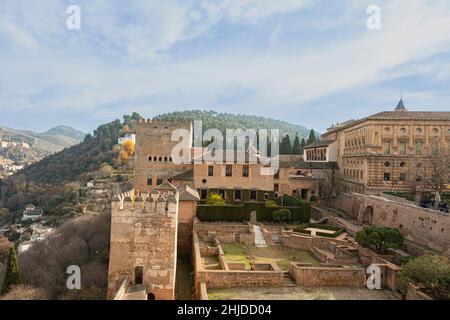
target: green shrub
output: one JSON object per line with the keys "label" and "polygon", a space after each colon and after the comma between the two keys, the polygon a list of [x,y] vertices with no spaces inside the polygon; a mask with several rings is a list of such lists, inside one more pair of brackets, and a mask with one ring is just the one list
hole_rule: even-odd
{"label": "green shrub", "polygon": [[289,209],[282,209],[284,208],[276,210],[272,213],[273,221],[278,222],[286,222],[290,221],[290,219],[291,213]]}
{"label": "green shrub", "polygon": [[375,250],[380,254],[386,254],[389,249],[397,249],[404,244],[404,238],[398,229],[391,228],[385,227],[365,227],[363,230],[358,232],[356,238],[358,244],[366,248],[371,248]]}
{"label": "green shrub", "polygon": [[279,207],[277,203],[273,200],[268,200],[265,202],[265,206],[268,207]]}
{"label": "green shrub", "polygon": [[[252,211],[257,211],[257,220],[263,222],[273,222],[273,212],[281,208],[279,207],[267,207],[264,202],[247,202],[240,205],[228,206],[210,206],[203,204],[197,205],[197,217],[204,222],[227,221],[235,221],[239,222],[246,221],[250,221],[250,216]],[[309,223],[310,219],[310,205],[307,203],[302,203],[301,207],[283,207],[283,209],[288,209],[291,214],[289,223]]]}
{"label": "green shrub", "polygon": [[433,298],[441,300],[450,300],[450,262],[447,257],[434,255],[425,255],[407,262],[403,267],[400,276],[400,286],[405,291],[409,283],[412,283],[419,286],[423,291],[431,295]]}

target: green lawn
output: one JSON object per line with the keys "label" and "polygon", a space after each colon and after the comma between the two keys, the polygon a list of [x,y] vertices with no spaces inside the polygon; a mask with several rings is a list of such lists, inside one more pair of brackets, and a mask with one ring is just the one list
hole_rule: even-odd
{"label": "green lawn", "polygon": [[227,262],[236,263],[244,263],[246,269],[251,269],[251,262],[248,258],[243,246],[241,244],[237,243],[230,243],[228,244],[222,244],[222,248],[225,255],[225,258]]}
{"label": "green lawn", "polygon": [[226,261],[230,262],[245,263],[247,269],[251,269],[251,262],[258,263],[276,263],[281,270],[288,271],[290,262],[295,262],[310,263],[314,266],[320,266],[320,261],[308,251],[289,248],[285,248],[280,246],[271,246],[264,248],[259,248],[255,246],[249,246],[248,249],[249,254],[252,259],[250,260],[243,245],[236,243],[230,244],[223,244],[222,247],[225,255]]}

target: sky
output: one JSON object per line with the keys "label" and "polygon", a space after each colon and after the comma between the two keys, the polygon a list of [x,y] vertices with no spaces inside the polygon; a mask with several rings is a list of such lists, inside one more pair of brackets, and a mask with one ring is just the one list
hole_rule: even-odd
{"label": "sky", "polygon": [[[450,111],[450,1],[444,0],[212,0],[137,0],[133,1],[109,0],[0,0],[0,125],[41,132],[57,125],[68,125],[88,133],[100,125],[136,111],[149,118],[159,114],[179,110],[201,109],[222,112],[258,115],[284,120],[323,132],[333,124],[387,110],[393,110],[402,94],[409,110],[426,111]],[[67,22],[74,14],[66,9],[75,4],[80,10],[80,29],[68,29]],[[367,8],[374,5],[380,9],[380,29],[368,28],[367,21],[374,13]]]}

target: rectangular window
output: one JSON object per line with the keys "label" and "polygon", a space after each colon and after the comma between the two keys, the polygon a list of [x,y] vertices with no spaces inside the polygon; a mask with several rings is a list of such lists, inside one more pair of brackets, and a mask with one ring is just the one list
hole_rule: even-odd
{"label": "rectangular window", "polygon": [[227,177],[231,177],[232,175],[232,170],[233,172],[232,165],[226,165],[226,175]]}
{"label": "rectangular window", "polygon": [[431,146],[431,154],[434,156],[438,154],[438,144],[437,142],[433,142]]}
{"label": "rectangular window", "polygon": [[243,168],[243,177],[249,177],[249,167],[248,165],[244,165]]}
{"label": "rectangular window", "polygon": [[402,155],[406,155],[406,143],[405,141],[401,141],[400,144],[400,154]]}
{"label": "rectangular window", "polygon": [[225,199],[225,190],[223,189],[219,189],[218,192],[219,195],[224,199]]}
{"label": "rectangular window", "polygon": [[274,191],[277,192],[279,191],[279,184],[274,184]]}
{"label": "rectangular window", "polygon": [[201,189],[200,192],[200,196],[202,200],[206,199],[207,197],[208,192],[207,189]]}
{"label": "rectangular window", "polygon": [[383,150],[385,155],[389,155],[391,152],[391,145],[390,141],[387,141],[383,142]]}
{"label": "rectangular window", "polygon": [[415,150],[416,155],[421,155],[422,151],[422,141],[416,141],[416,145]]}
{"label": "rectangular window", "polygon": [[147,185],[149,186],[153,185],[152,178],[147,178]]}
{"label": "rectangular window", "polygon": [[280,174],[279,169],[274,175],[274,179],[278,180],[280,178]]}
{"label": "rectangular window", "polygon": [[390,173],[384,173],[384,181],[390,181]]}
{"label": "rectangular window", "polygon": [[242,191],[240,190],[235,190],[234,195],[235,200],[238,201],[242,200]]}
{"label": "rectangular window", "polygon": [[212,166],[208,166],[208,176],[211,177],[214,175],[214,167]]}
{"label": "rectangular window", "polygon": [[255,190],[251,190],[250,193],[250,198],[251,200],[255,200],[256,202],[257,198],[257,191]]}
{"label": "rectangular window", "polygon": [[161,185],[163,183],[163,179],[159,178],[157,180],[157,185]]}
{"label": "rectangular window", "polygon": [[399,180],[399,181],[404,182],[406,181],[406,174],[404,173],[400,173]]}

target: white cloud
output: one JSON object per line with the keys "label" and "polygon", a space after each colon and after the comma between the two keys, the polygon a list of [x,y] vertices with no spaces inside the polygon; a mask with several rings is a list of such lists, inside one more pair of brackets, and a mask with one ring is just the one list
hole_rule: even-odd
{"label": "white cloud", "polygon": [[[18,56],[0,48],[0,59],[3,71],[0,75],[0,109],[5,110],[12,107],[26,108],[90,110],[101,113],[108,109],[119,108],[122,114],[140,107],[150,113],[176,107],[196,108],[201,107],[215,107],[230,111],[244,111],[275,115],[285,106],[304,106],[315,99],[341,91],[373,84],[416,72],[437,75],[440,68],[444,80],[447,69],[436,66],[425,68],[426,60],[436,54],[450,51],[450,4],[445,1],[412,0],[407,3],[400,1],[381,1],[383,26],[381,31],[368,31],[365,27],[365,5],[355,1],[345,8],[345,16],[357,19],[348,22],[351,28],[341,42],[331,38],[313,42],[284,42],[283,33],[289,31],[289,24],[277,20],[267,28],[267,48],[246,46],[246,39],[238,39],[217,52],[211,48],[222,40],[201,42],[208,50],[189,51],[172,55],[175,44],[199,38],[220,26],[220,21],[244,25],[239,27],[263,29],[269,16],[300,10],[313,2],[307,1],[260,1],[252,0],[234,1],[222,0],[218,1],[188,1],[181,3],[173,1],[140,1],[121,6],[112,5],[110,1],[80,2],[83,16],[81,33],[71,33],[64,29],[65,11],[62,3],[47,6],[48,11],[36,8],[36,17],[11,6],[5,11],[8,17],[19,17],[12,22],[23,30],[22,37],[14,38],[22,47],[39,51],[29,60],[25,54]],[[421,99],[434,98],[436,94],[421,94]],[[321,20],[322,28],[334,24]],[[18,31],[10,28],[6,34],[11,35]],[[222,99],[237,94],[239,99]],[[406,63],[412,67],[398,68]],[[282,45],[283,51],[277,50],[278,44]],[[344,24],[340,17],[338,25]],[[319,32],[316,37],[325,36]]]}

